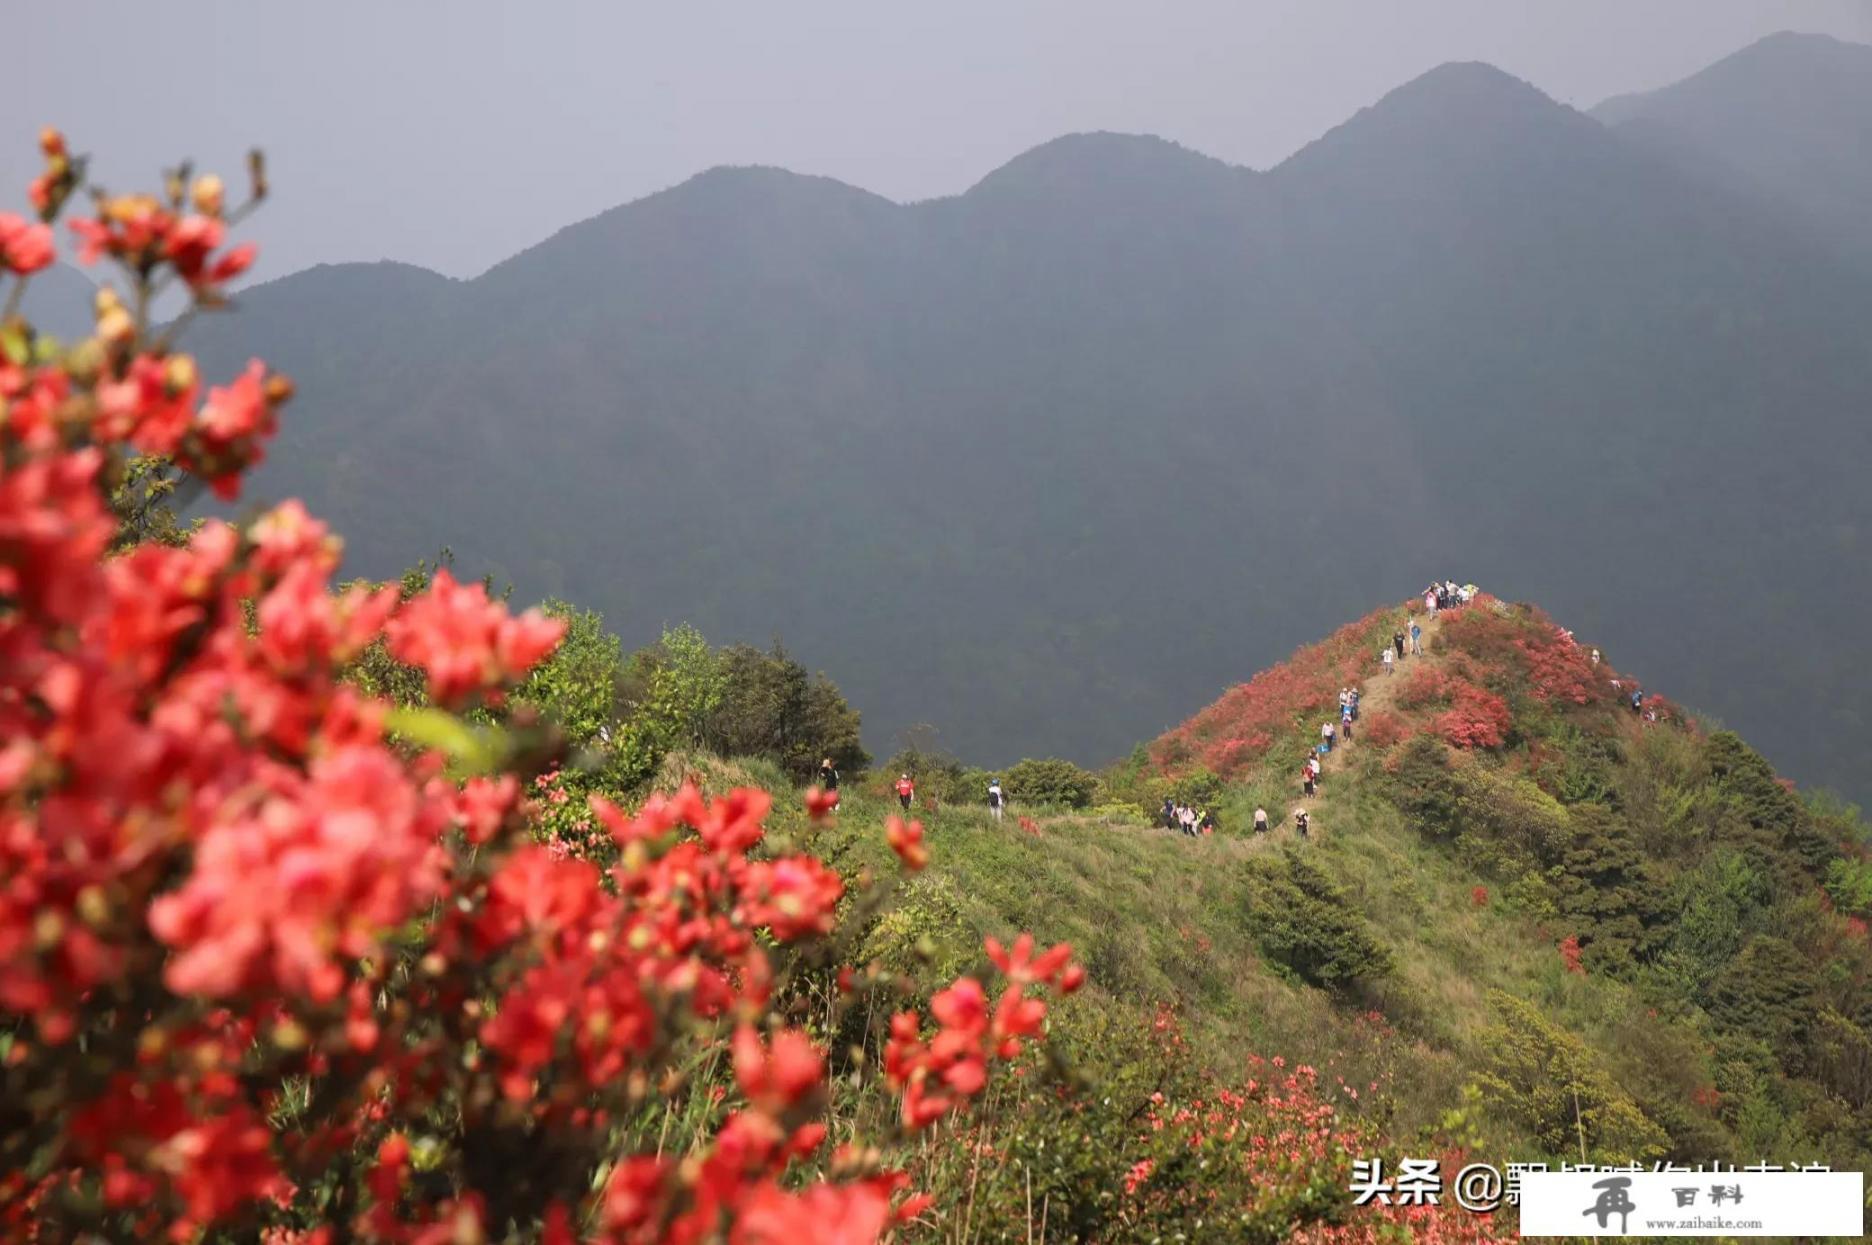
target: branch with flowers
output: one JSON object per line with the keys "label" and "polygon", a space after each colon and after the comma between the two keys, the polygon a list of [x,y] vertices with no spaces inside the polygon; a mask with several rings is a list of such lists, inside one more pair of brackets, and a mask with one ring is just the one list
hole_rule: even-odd
{"label": "branch with flowers", "polygon": [[[407,601],[393,587],[333,589],[342,543],[295,501],[241,525],[215,521],[149,541],[120,503],[139,463],[163,462],[230,499],[262,456],[293,386],[260,362],[206,389],[178,333],[196,313],[221,309],[255,252],[229,235],[269,188],[256,156],[246,202],[230,210],[222,181],[179,167],[156,196],[88,188],[84,163],[47,131],[30,215],[0,221],[0,864],[0,1238],[51,1242],[100,1239],[343,1242],[871,1240],[937,1209],[910,1188],[921,1136],[966,1110],[1044,1029],[1049,1001],[1085,980],[1067,947],[985,946],[1006,986],[961,978],[929,999],[875,969],[838,968],[846,928],[878,900],[809,852],[767,836],[771,796],[745,788],[710,801],[690,787],[630,810],[595,796],[582,823],[616,849],[609,868],[534,841],[540,783],[564,753],[549,724],[489,725],[489,714],[561,640],[561,621],[508,607],[444,571]],[[54,224],[89,189],[92,210],[69,221],[81,262],[114,264],[87,338],[59,344],[18,319],[21,290],[56,258]],[[431,708],[403,711],[346,680],[349,665],[376,643],[422,675]],[[868,1141],[828,1112],[835,1079],[882,1104],[893,1124]],[[928,861],[920,825],[893,821],[884,832],[908,871]],[[158,329],[151,308],[171,288],[188,298],[183,316]]]}

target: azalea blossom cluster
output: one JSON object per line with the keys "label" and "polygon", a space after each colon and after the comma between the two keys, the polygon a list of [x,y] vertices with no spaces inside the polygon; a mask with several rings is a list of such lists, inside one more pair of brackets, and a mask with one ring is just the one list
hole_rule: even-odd
{"label": "azalea blossom cluster", "polygon": [[[112,497],[133,455],[161,455],[231,497],[263,451],[291,385],[258,363],[204,395],[195,363],[143,320],[154,291],[178,280],[202,309],[253,259],[250,247],[227,249],[223,184],[178,170],[162,196],[98,196],[96,214],[71,222],[84,260],[115,260],[128,292],[100,294],[92,336],[60,346],[13,319],[0,326],[0,1238],[411,1242],[801,1240],[869,1240],[926,1208],[880,1151],[848,1143],[827,1153],[828,1048],[787,1008],[788,974],[837,930],[846,881],[820,859],[766,841],[770,796],[750,789],[707,800],[693,786],[630,810],[594,795],[574,819],[616,847],[611,868],[535,841],[532,823],[564,788],[494,725],[506,695],[558,644],[564,624],[533,611],[520,614],[444,573],[406,602],[393,587],[333,589],[341,542],[292,501],[242,525],[206,522],[182,545],[141,544],[111,555],[122,522]],[[1044,1026],[1040,989],[1073,990],[1084,978],[1063,945],[1036,957],[1025,939],[987,951],[1010,983],[990,1010],[984,985],[966,978],[936,996],[929,1041],[909,1011],[890,1026],[887,1079],[908,1128],[925,1126],[980,1093],[990,1061],[1012,1059]],[[82,178],[61,136],[47,134],[31,224],[0,217],[0,254],[13,281],[44,266],[48,230]],[[378,640],[424,677],[433,708],[413,719],[347,681],[348,666]],[[681,1094],[710,1106],[705,1134],[674,1148],[642,1125]],[[914,868],[928,857],[916,826],[893,828],[893,844]]]}
{"label": "azalea blossom cluster", "polygon": [[[1363,1245],[1391,1239],[1474,1243],[1513,1239],[1513,1230],[1451,1206],[1388,1206],[1368,1208],[1340,1223],[1323,1211],[1345,1197],[1353,1159],[1372,1152],[1381,1143],[1375,1128],[1342,1112],[1331,1099],[1335,1093],[1356,1104],[1360,1092],[1340,1079],[1331,1091],[1322,1087],[1322,1073],[1312,1065],[1250,1054],[1244,1078],[1232,1085],[1203,1084],[1182,1101],[1160,1092],[1152,1094],[1143,1113],[1140,1146],[1151,1153],[1132,1164],[1123,1182],[1130,1211],[1140,1222],[1187,1219],[1224,1229],[1240,1239],[1291,1239],[1319,1245]],[[1212,1174],[1201,1181],[1186,1178],[1191,1168]]]}
{"label": "azalea blossom cluster", "polygon": [[1010,983],[990,1009],[986,990],[974,978],[964,978],[932,998],[930,1010],[940,1029],[928,1042],[921,1037],[921,1023],[915,1012],[903,1011],[894,1016],[884,1058],[885,1073],[892,1087],[901,1091],[901,1119],[906,1129],[923,1129],[950,1114],[987,1087],[989,1060],[1012,1061],[1020,1056],[1025,1042],[1038,1036],[1047,1011],[1044,1002],[1027,994],[1036,985],[1071,994],[1085,981],[1084,969],[1071,962],[1071,947],[1062,943],[1035,957],[1032,935],[1022,934],[1010,951],[991,936],[984,945],[988,956]]}

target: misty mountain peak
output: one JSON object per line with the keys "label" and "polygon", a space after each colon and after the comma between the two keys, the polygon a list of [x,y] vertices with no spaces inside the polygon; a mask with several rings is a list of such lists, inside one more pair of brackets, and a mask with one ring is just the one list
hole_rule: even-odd
{"label": "misty mountain peak", "polygon": [[1591,110],[1594,117],[1611,126],[1634,120],[1682,120],[1696,124],[1700,112],[1723,109],[1783,108],[1788,101],[1847,94],[1872,97],[1872,46],[1844,41],[1822,34],[1784,31],[1762,38],[1684,80],[1657,90],[1613,96]]}
{"label": "misty mountain peak", "polygon": [[1502,148],[1529,148],[1550,143],[1565,144],[1584,129],[1598,129],[1588,119],[1519,78],[1483,62],[1447,62],[1398,87],[1297,153],[1278,168],[1289,173],[1367,170],[1442,163],[1454,159],[1469,161]]}
{"label": "misty mountain peak", "polygon": [[1195,179],[1214,181],[1246,175],[1247,171],[1157,136],[1099,131],[1068,134],[1026,151],[984,178],[968,191],[969,196],[1007,192],[1046,192],[1075,193],[1142,180],[1182,183]]}

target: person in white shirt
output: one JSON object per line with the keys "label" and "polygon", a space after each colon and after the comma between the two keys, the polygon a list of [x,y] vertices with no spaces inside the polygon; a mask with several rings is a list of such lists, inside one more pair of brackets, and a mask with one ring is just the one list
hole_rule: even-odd
{"label": "person in white shirt", "polygon": [[1393,673],[1395,668],[1394,663],[1393,649],[1388,646],[1383,650],[1381,657],[1382,663],[1387,674]]}
{"label": "person in white shirt", "polygon": [[1333,745],[1336,728],[1333,722],[1329,721],[1322,725],[1321,732],[1322,740],[1329,753]]}

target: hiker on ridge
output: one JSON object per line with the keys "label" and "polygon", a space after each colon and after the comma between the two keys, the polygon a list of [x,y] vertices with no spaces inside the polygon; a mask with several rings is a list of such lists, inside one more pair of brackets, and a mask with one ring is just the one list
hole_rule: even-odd
{"label": "hiker on ridge", "polygon": [[1404,633],[1401,629],[1394,631],[1392,640],[1396,655],[1399,659],[1403,658],[1405,654],[1405,637]]}
{"label": "hiker on ridge", "polygon": [[1176,829],[1176,815],[1175,806],[1171,798],[1166,796],[1160,810],[1160,815],[1165,829],[1170,830]]}
{"label": "hiker on ridge", "polygon": [[998,822],[1002,820],[1004,801],[1003,791],[998,777],[991,777],[988,789],[988,801],[993,819]]}
{"label": "hiker on ridge", "polygon": [[1296,834],[1302,839],[1307,839],[1309,830],[1309,817],[1307,811],[1303,808],[1295,809],[1294,813]]}
{"label": "hiker on ridge", "polygon": [[1391,647],[1385,647],[1381,653],[1381,660],[1386,674],[1388,675],[1394,672],[1394,656]]}
{"label": "hiker on ridge", "polygon": [[894,787],[903,811],[909,811],[911,807],[915,789],[910,776],[907,772],[901,775]]}
{"label": "hiker on ridge", "polygon": [[1302,774],[1302,780],[1304,793],[1310,796],[1315,794],[1316,773],[1310,759],[1307,764],[1303,765]]}
{"label": "hiker on ridge", "polygon": [[1422,655],[1421,640],[1422,629],[1418,622],[1412,620],[1410,627],[1411,655]]}
{"label": "hiker on ridge", "polygon": [[1330,720],[1322,725],[1321,732],[1324,751],[1328,753],[1332,750],[1336,729],[1335,724]]}
{"label": "hiker on ridge", "polygon": [[1269,829],[1269,816],[1265,808],[1257,807],[1254,812],[1253,819],[1253,833],[1258,834],[1268,833]]}

